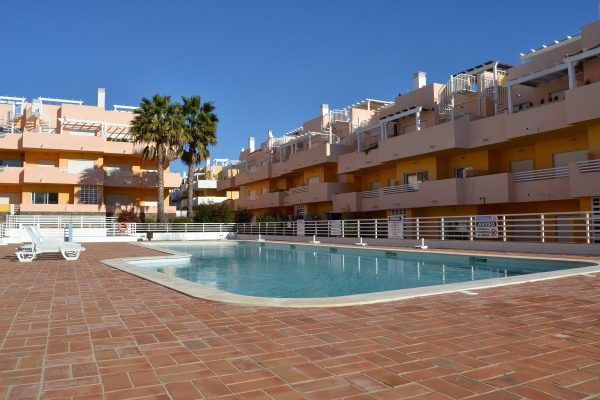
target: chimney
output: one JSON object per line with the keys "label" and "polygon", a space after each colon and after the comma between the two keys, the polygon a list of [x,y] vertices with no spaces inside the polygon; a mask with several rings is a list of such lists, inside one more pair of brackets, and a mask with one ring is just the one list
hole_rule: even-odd
{"label": "chimney", "polygon": [[105,88],[98,88],[97,93],[97,106],[100,108],[105,109]]}
{"label": "chimney", "polygon": [[324,116],[329,114],[329,108],[328,104],[321,104],[320,106],[321,116]]}
{"label": "chimney", "polygon": [[421,71],[418,71],[413,74],[413,90],[416,90],[425,86],[426,86],[426,73]]}
{"label": "chimney", "polygon": [[255,138],[253,137],[249,137],[248,140],[248,144],[249,152],[251,153],[255,151]]}

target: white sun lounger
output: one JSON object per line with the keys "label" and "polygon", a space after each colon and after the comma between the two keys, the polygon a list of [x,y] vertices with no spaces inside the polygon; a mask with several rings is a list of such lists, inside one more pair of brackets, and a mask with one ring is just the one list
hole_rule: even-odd
{"label": "white sun lounger", "polygon": [[38,227],[27,226],[25,228],[32,241],[31,243],[22,247],[15,253],[20,262],[32,262],[39,254],[48,253],[60,253],[66,261],[74,261],[78,259],[82,251],[86,250],[79,243],[71,242],[65,242],[59,239],[43,237]]}

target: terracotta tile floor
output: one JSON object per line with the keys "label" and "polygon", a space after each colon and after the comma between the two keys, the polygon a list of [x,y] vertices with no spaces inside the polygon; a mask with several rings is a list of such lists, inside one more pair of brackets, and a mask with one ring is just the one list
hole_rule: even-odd
{"label": "terracotta tile floor", "polygon": [[142,398],[165,399],[366,399],[520,399],[574,399],[595,398],[600,392],[600,276],[580,276],[485,290],[478,295],[449,294],[376,305],[327,309],[254,308],[207,302],[191,298],[100,264],[99,259],[158,253],[127,244],[86,244],[87,250],[78,262],[68,263],[52,255],[28,264],[18,264],[11,254],[15,246],[0,247],[0,399],[123,399]]}

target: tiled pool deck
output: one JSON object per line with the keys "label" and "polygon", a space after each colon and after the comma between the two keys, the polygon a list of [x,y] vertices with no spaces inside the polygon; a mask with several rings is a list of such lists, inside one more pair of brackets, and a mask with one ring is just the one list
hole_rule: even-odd
{"label": "tiled pool deck", "polygon": [[101,264],[101,259],[150,255],[161,253],[133,245],[117,244],[86,244],[87,250],[79,261],[67,263],[53,254],[29,264],[16,263],[13,246],[0,247],[0,398],[17,399],[57,398],[106,399],[161,398],[185,399],[204,398],[233,399],[436,399],[459,398],[494,399],[585,399],[600,394],[600,273],[482,290],[476,295],[453,293],[373,305],[332,308],[262,308],[224,304],[195,299]]}

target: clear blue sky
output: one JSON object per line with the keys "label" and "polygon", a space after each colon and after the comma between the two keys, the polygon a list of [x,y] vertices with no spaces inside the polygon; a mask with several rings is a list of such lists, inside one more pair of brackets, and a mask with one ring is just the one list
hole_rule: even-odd
{"label": "clear blue sky", "polygon": [[[429,81],[446,82],[448,75],[493,59],[516,65],[519,53],[579,32],[580,27],[598,18],[597,0],[560,1],[506,0],[501,2],[455,1],[340,1],[336,0],[268,1],[221,0],[217,1],[143,0],[62,1],[30,0],[25,2],[11,1],[2,5],[3,27],[2,95],[24,96],[29,99],[39,96],[81,99],[87,104],[96,104],[96,87],[106,87],[108,104],[138,104],[141,97],[161,93],[177,99],[182,95],[201,95],[203,99],[214,101],[221,121],[218,133],[219,144],[211,152],[213,157],[237,158],[241,147],[246,145],[248,136],[255,136],[258,144],[264,140],[269,129],[279,136],[318,114],[320,102],[341,108],[365,97],[392,100],[400,92],[409,91],[413,71],[427,71]],[[182,170],[181,165],[175,164],[171,169]]]}

